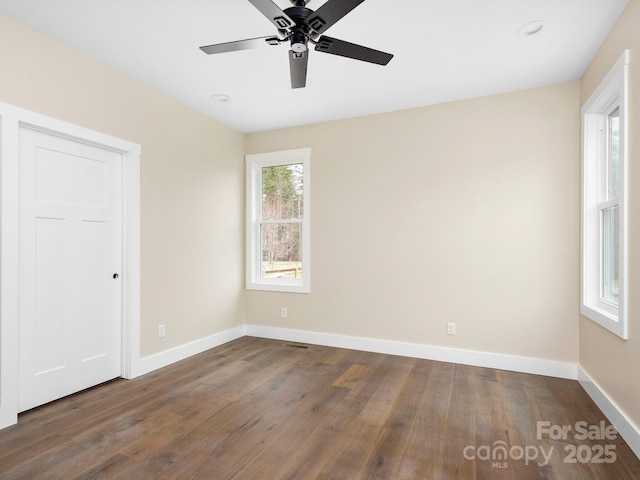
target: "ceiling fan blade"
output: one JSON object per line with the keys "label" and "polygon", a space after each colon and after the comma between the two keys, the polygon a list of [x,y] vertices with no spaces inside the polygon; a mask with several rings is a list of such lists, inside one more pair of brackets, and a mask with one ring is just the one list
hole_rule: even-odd
{"label": "ceiling fan blade", "polygon": [[294,26],[295,22],[271,0],[248,0],[255,7],[266,17],[281,31]]}
{"label": "ceiling fan blade", "polygon": [[261,37],[217,44],[205,46],[201,46],[200,49],[205,53],[210,54],[214,54],[251,49],[272,45],[277,45],[279,42],[277,37],[269,36],[271,37]]}
{"label": "ceiling fan blade", "polygon": [[341,40],[325,36],[320,36],[314,50],[318,51],[377,64],[382,65],[387,65],[394,55],[366,47]]}
{"label": "ceiling fan blade", "polygon": [[363,2],[365,0],[329,0],[305,20],[307,24],[316,34],[321,34],[350,12],[352,10]]}
{"label": "ceiling fan blade", "polygon": [[290,49],[289,53],[291,84],[291,88],[304,88],[306,84],[308,57],[308,49],[301,53],[297,53]]}

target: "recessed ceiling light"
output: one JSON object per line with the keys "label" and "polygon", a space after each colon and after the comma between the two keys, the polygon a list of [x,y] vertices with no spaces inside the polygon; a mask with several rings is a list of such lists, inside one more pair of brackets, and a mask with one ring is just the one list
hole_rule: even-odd
{"label": "recessed ceiling light", "polygon": [[543,28],[545,24],[545,20],[534,20],[536,21],[529,22],[523,25],[516,31],[519,36],[532,36],[538,34]]}
{"label": "recessed ceiling light", "polygon": [[211,98],[215,101],[221,103],[226,103],[230,101],[230,97],[228,95],[222,94],[213,94]]}

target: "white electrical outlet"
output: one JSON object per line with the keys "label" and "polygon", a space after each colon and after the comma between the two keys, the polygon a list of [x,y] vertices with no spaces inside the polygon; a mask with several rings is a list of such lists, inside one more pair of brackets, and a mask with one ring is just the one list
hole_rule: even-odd
{"label": "white electrical outlet", "polygon": [[447,331],[448,335],[455,335],[456,333],[456,327],[455,323],[448,323],[447,326]]}
{"label": "white electrical outlet", "polygon": [[165,337],[166,333],[166,326],[164,325],[159,325],[158,328],[158,338],[162,338]]}
{"label": "white electrical outlet", "polygon": [[282,307],[281,310],[281,318],[287,318],[288,314],[288,311],[286,307]]}

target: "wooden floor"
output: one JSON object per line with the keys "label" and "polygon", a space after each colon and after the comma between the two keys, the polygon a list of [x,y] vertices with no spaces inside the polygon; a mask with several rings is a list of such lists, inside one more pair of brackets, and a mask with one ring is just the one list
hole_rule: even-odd
{"label": "wooden floor", "polygon": [[[299,479],[428,479],[580,479],[640,479],[640,462],[622,440],[580,440],[574,425],[581,421],[594,428],[606,419],[575,381],[445,363],[316,346],[301,349],[283,342],[245,337],[135,380],[117,380],[22,414],[17,425],[0,431],[0,479],[13,479],[245,479],[256,480]],[[537,430],[537,421],[573,428],[565,440],[555,440]],[[541,451],[546,452],[549,463],[544,462]]]}

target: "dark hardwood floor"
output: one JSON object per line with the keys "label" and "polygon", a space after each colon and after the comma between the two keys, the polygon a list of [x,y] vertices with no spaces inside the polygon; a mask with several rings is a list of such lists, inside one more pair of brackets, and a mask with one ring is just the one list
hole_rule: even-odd
{"label": "dark hardwood floor", "polygon": [[[248,479],[252,480],[301,479],[426,479],[525,479],[640,479],[640,462],[622,440],[581,439],[582,426],[589,427],[592,436],[597,435],[604,416],[575,381],[394,356],[316,346],[301,348],[277,341],[245,337],[132,381],[116,380],[21,414],[18,425],[0,431],[0,479]],[[571,428],[565,439],[550,438],[565,425]]]}

